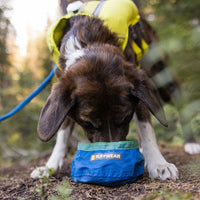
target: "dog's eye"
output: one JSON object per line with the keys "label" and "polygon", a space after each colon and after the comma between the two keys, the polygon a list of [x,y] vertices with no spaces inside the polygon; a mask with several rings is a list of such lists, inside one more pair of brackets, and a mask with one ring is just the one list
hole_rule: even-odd
{"label": "dog's eye", "polygon": [[87,121],[81,121],[80,124],[82,127],[89,129],[98,129],[98,127],[94,126],[91,122]]}
{"label": "dog's eye", "polygon": [[93,127],[92,123],[87,121],[83,121],[82,123],[84,127],[88,128],[92,128]]}

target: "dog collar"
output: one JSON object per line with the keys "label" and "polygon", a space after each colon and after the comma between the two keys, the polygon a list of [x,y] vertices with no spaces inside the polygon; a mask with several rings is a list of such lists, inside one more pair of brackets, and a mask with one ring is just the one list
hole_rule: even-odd
{"label": "dog collar", "polygon": [[[133,1],[129,0],[103,0],[101,1],[89,1],[81,5],[79,1],[77,3],[78,6],[76,10],[76,5],[71,6],[72,10],[68,9],[68,14],[59,19],[56,23],[51,26],[48,32],[47,37],[47,43],[55,61],[58,65],[59,69],[62,70],[59,65],[59,61],[60,53],[59,48],[62,38],[64,34],[64,29],[69,20],[72,16],[83,15],[92,16],[96,16],[104,21],[104,25],[108,26],[110,30],[118,35],[122,50],[123,51],[125,50],[128,41],[129,27],[134,25],[139,22],[140,18],[139,12],[136,6]],[[133,41],[132,47],[137,57],[137,61],[139,61],[144,53],[148,50],[148,46],[146,42],[142,39],[142,49]],[[69,9],[70,3],[68,7]]]}

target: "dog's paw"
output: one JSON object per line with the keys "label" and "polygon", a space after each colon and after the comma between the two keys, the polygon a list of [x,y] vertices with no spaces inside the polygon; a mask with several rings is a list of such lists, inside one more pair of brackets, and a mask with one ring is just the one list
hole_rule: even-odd
{"label": "dog's paw", "polygon": [[178,170],[174,164],[168,163],[167,162],[164,164],[160,164],[147,166],[147,169],[149,173],[150,178],[152,179],[157,178],[162,179],[160,180],[172,179],[174,180],[179,179],[178,174]]}
{"label": "dog's paw", "polygon": [[184,146],[184,148],[185,152],[191,155],[198,154],[200,154],[200,144],[196,143],[186,143]]}
{"label": "dog's paw", "polygon": [[46,162],[46,166],[38,167],[34,170],[32,172],[30,176],[35,179],[44,177],[48,177],[56,173],[62,168],[63,164],[63,157],[65,156],[61,156],[56,154],[52,154],[47,163]]}
{"label": "dog's paw", "polygon": [[54,171],[54,170],[53,168],[49,168],[45,166],[41,166],[43,167],[38,167],[34,170],[32,172],[30,175],[31,178],[35,179],[40,178],[47,177],[47,178],[53,175]]}

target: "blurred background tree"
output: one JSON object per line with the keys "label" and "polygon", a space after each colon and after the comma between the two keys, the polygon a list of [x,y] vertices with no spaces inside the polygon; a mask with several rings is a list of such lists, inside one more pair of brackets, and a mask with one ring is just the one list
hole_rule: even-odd
{"label": "blurred background tree", "polygon": [[[188,103],[185,106],[183,111],[187,113],[188,117],[188,121],[195,134],[200,137],[200,105],[199,101],[200,97],[200,86],[199,82],[200,66],[200,16],[199,14],[200,4],[199,0],[190,1],[184,0],[144,0],[139,2],[144,16],[155,29],[159,36],[160,42],[154,49],[151,60],[156,60],[156,55],[160,52],[166,52],[169,56],[169,70],[176,73],[179,78],[182,85],[184,96]],[[9,1],[2,0],[0,3],[0,116],[8,112],[35,89],[47,75],[52,68],[53,62],[46,44],[46,30],[35,37],[31,29],[29,31],[29,39],[27,49],[26,57],[20,56],[19,49],[15,44],[16,37],[15,32],[10,22],[8,13],[12,11]],[[36,128],[40,112],[50,92],[52,84],[55,80],[53,80],[42,93],[27,106],[13,117],[5,121],[0,123],[0,165],[10,165],[14,161],[25,158],[31,159],[38,156],[39,152],[47,150],[53,145],[54,141],[42,144],[37,137]],[[164,128],[155,120],[153,120],[156,131],[160,142],[164,141],[168,145],[182,145],[183,143],[181,126],[180,128],[178,113],[172,105],[166,105],[165,109],[168,120],[172,122],[170,128]],[[130,129],[129,139],[135,137],[135,125],[131,122]],[[65,0],[60,0],[61,5],[65,5]],[[61,9],[62,14],[66,9]]]}
{"label": "blurred background tree", "polygon": [[[26,97],[40,84],[50,71],[54,64],[46,43],[46,31],[45,31],[36,37],[32,34],[32,30],[29,30],[29,40],[27,46],[27,50],[26,57],[22,57],[19,53],[19,48],[15,44],[16,37],[15,32],[8,18],[9,14],[13,10],[9,7],[9,3],[4,2],[0,4],[0,116],[8,112],[12,109]],[[38,97],[31,101],[31,103],[11,118],[0,123],[0,133],[1,137],[0,144],[0,165],[9,165],[14,161],[16,161],[23,157],[36,156],[40,150],[49,149],[53,142],[45,143],[40,142],[37,138],[37,124],[42,106],[43,106],[50,92],[52,83],[50,83],[42,93]]]}
{"label": "blurred background tree", "polygon": [[5,4],[4,6],[1,2],[0,5],[0,84],[1,88],[0,93],[0,108],[4,107],[6,102],[3,97],[4,97],[4,93],[3,89],[9,87],[12,83],[12,81],[10,77],[5,75],[8,74],[12,66],[11,65],[8,58],[9,54],[9,51],[7,47],[7,40],[9,33],[10,28],[11,30],[11,25],[9,20],[6,16],[5,13],[6,13],[8,9]]}
{"label": "blurred background tree", "polygon": [[[156,60],[157,56],[163,51],[169,55],[168,67],[171,72],[176,74],[181,84],[183,96],[182,100],[185,102],[182,111],[185,117],[185,122],[192,130],[198,139],[200,138],[199,122],[200,116],[200,86],[199,82],[200,72],[200,19],[199,11],[200,7],[200,1],[196,0],[192,1],[182,0],[145,0],[140,2],[141,9],[146,18],[149,22],[156,30],[160,40],[159,44],[155,48],[153,52],[156,54],[151,54],[151,60]],[[165,108],[168,120],[174,123],[173,127],[166,129],[162,127],[154,120],[154,123],[156,127],[156,133],[158,133],[160,139],[167,141],[182,144],[182,133],[179,122],[179,117],[175,109],[168,104]]]}
{"label": "blurred background tree", "polygon": [[200,61],[200,20],[199,10],[200,8],[200,1],[196,0],[192,1],[182,0],[152,0],[148,1],[143,1],[142,7],[147,18],[155,28],[160,38],[161,49],[169,54],[170,62],[169,66],[173,69],[178,73],[180,80],[184,89],[185,94],[190,100],[194,100],[199,99],[200,95],[199,89],[200,89],[199,83]]}

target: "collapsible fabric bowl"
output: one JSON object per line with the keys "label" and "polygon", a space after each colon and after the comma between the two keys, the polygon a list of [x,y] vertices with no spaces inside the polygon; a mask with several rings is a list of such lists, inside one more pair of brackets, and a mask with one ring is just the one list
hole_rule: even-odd
{"label": "collapsible fabric bowl", "polygon": [[144,160],[139,150],[138,145],[138,140],[133,140],[131,141],[109,142],[87,143],[78,143],[78,149],[73,159],[72,165],[71,174],[72,179],[76,182],[89,183],[107,186],[111,187],[126,184],[126,183],[135,181],[139,176],[143,174],[144,164]]}

